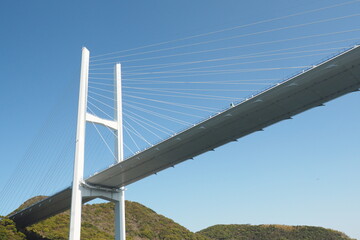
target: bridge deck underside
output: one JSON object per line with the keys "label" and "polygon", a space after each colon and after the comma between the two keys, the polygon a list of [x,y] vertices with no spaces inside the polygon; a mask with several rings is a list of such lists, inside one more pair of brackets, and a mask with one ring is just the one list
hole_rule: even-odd
{"label": "bridge deck underside", "polygon": [[[148,176],[220,146],[276,123],[290,118],[290,117],[348,93],[358,90],[360,86],[360,47],[356,47],[280,84],[269,89],[199,124],[133,156],[128,159],[86,179],[86,183],[95,186],[111,188],[117,188],[128,185]],[[10,216],[21,227],[27,226],[66,210],[70,208],[71,196],[71,189],[68,188],[21,211]],[[84,198],[83,203],[92,200],[92,198]]]}

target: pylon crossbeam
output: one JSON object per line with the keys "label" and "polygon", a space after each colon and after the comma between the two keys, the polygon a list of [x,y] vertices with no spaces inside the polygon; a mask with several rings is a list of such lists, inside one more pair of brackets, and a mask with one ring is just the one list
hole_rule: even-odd
{"label": "pylon crossbeam", "polygon": [[104,119],[89,113],[86,113],[86,121],[92,123],[99,124],[110,128],[114,130],[116,130],[118,129],[117,122],[110,120]]}

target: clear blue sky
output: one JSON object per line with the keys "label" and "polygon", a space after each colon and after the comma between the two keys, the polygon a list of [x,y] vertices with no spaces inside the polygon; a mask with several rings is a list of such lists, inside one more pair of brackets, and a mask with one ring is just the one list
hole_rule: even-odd
{"label": "clear blue sky", "polygon": [[[95,55],[138,47],[210,32],[348,2],[349,4],[320,11],[197,38],[130,52],[134,53],[248,34],[248,37],[216,42],[211,44],[154,53],[150,57],[235,46],[248,45],[259,42],[278,41],[278,44],[263,44],[195,56],[155,59],[142,62],[132,62],[127,58],[121,59],[124,69],[133,65],[160,64],[170,62],[193,61],[270,51],[276,49],[293,48],[313,56],[285,60],[290,55],[274,56],[283,60],[270,61],[271,57],[261,64],[232,66],[227,69],[242,68],[246,69],[311,65],[340,50],[360,41],[359,22],[360,2],[333,0],[309,1],[262,0],[245,2],[236,0],[218,1],[208,0],[186,1],[14,1],[0,1],[0,73],[1,151],[0,188],[7,194],[0,197],[0,214],[7,213],[31,195],[52,193],[70,184],[72,157],[71,144],[59,150],[53,149],[57,142],[73,136],[76,117],[78,82],[81,48],[85,46]],[[360,174],[360,139],[360,97],[359,93],[353,93],[330,102],[325,107],[313,109],[297,116],[292,120],[280,123],[208,153],[129,186],[126,195],[127,199],[139,202],[170,218],[194,232],[215,224],[277,224],[322,226],[342,231],[354,238],[360,238]],[[194,80],[217,80],[224,78],[231,81],[236,77],[265,79],[270,78],[282,79],[300,69],[295,68],[278,71],[260,72],[255,75],[249,73],[227,76],[193,76]],[[13,174],[16,169],[24,171],[24,175],[36,177],[42,188],[32,188],[31,181],[21,180],[19,175]],[[89,175],[94,169],[105,167],[104,163],[93,163],[87,170]],[[250,35],[276,28],[285,29],[262,34]],[[245,87],[260,91],[265,86],[254,87],[250,85]],[[103,145],[96,155],[107,154]],[[23,182],[24,190],[13,184]],[[216,103],[218,107],[226,107],[228,103]],[[297,37],[298,41],[279,41]],[[35,136],[48,136],[39,141]],[[149,56],[140,54],[132,59]],[[309,22],[308,26],[294,26]],[[322,56],[315,49],[323,49]],[[314,45],[307,48],[299,48],[306,45]],[[28,149],[40,149],[40,153]],[[66,169],[56,172],[50,169]],[[252,93],[241,93],[242,97]],[[325,34],[321,37],[314,37],[318,34]],[[315,23],[327,19],[324,23]],[[301,39],[304,36],[315,36]]]}

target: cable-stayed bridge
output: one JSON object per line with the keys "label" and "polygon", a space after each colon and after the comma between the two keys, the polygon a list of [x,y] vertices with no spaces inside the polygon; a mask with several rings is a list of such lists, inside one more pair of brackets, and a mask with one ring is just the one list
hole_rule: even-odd
{"label": "cable-stayed bridge", "polygon": [[[358,91],[360,87],[360,47],[355,47],[341,54],[281,83],[238,104],[230,106],[230,108],[214,116],[135,155],[119,163],[84,180],[82,184],[89,188],[89,194],[81,199],[84,203],[100,196],[96,193],[92,194],[92,190],[103,189],[117,189],[135,182],[141,179],[182,162],[227,143],[262,129],[280,121],[286,120],[297,114],[312,108],[320,106],[326,102],[351,92]],[[71,186],[58,193],[10,216],[20,226],[24,227],[45,219],[70,208],[71,204]],[[106,192],[100,197],[111,199],[112,192]]]}
{"label": "cable-stayed bridge", "polygon": [[[82,110],[82,127],[86,121],[94,125],[86,128],[98,134],[104,145],[95,147],[108,150],[107,154],[91,156],[99,162],[110,159],[112,165],[93,175],[77,176],[75,188],[67,184],[55,184],[53,179],[71,166],[68,162],[64,163],[64,154],[49,155],[42,158],[57,159],[51,169],[38,168],[41,163],[35,156],[32,161],[37,164],[39,174],[45,175],[40,185],[50,187],[57,185],[66,188],[54,194],[41,191],[50,197],[11,216],[19,226],[26,226],[70,208],[74,189],[81,189],[81,197],[76,199],[77,205],[99,197],[119,203],[118,216],[123,216],[120,210],[124,198],[120,196],[124,187],[139,180],[225,144],[279,122],[345,94],[359,89],[359,52],[358,47],[347,48],[360,38],[356,35],[360,30],[357,25],[348,23],[360,15],[356,12],[343,14],[340,10],[337,15],[324,18],[317,16],[305,21],[301,17],[291,25],[276,25],[277,21],[312,14],[353,4],[359,1],[351,1],[342,3],[212,32],[108,54],[89,56],[89,67],[82,70],[82,78],[88,78],[89,85],[84,95],[88,95]],[[326,56],[339,50],[343,52],[314,65],[307,64],[320,56]],[[264,28],[256,28],[255,32],[238,30],[264,24]],[[295,69],[306,69],[291,77],[285,77]],[[27,173],[27,165],[20,164],[19,174]],[[123,72],[113,69],[119,62],[123,65]],[[29,195],[24,191],[18,201],[23,201]],[[267,86],[266,90],[259,92],[258,86]],[[309,27],[321,25],[326,27],[318,27],[315,32]],[[34,196],[41,192],[30,188]],[[92,155],[91,148],[85,151],[88,155]],[[217,33],[219,38],[207,38]],[[118,219],[116,224],[123,223],[124,219]],[[170,46],[158,49],[158,47],[165,44]],[[64,131],[76,131],[63,127]],[[180,45],[171,45],[179,42],[185,42]],[[123,133],[125,140],[119,140]],[[113,90],[120,86],[123,90]],[[298,31],[304,28],[309,31]],[[262,37],[260,41],[255,36]],[[117,82],[122,78],[122,84]],[[123,103],[117,101],[123,98]],[[117,94],[123,92],[122,97]],[[32,181],[24,177],[25,181]]]}

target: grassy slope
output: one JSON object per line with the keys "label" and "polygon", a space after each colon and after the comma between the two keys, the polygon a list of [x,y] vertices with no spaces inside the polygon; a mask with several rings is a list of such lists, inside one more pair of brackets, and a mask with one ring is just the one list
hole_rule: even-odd
{"label": "grassy slope", "polygon": [[26,239],[24,234],[18,231],[15,226],[15,223],[9,219],[0,217],[0,240],[24,240]]}
{"label": "grassy slope", "polygon": [[[160,240],[248,240],[352,240],[341,232],[319,227],[301,226],[267,225],[261,225],[257,226],[249,225],[216,225],[203,230],[197,233],[193,233],[171,220],[138,203],[134,202],[126,201],[126,228],[128,240],[141,240],[145,239]],[[82,240],[100,240],[114,239],[114,204],[110,203],[86,205],[83,206],[82,233]],[[36,239],[63,240],[68,239],[69,223],[69,210],[53,217],[29,227],[26,230],[29,236],[36,236]],[[0,223],[0,240],[4,239],[17,240],[25,240],[24,235],[18,232],[12,222],[4,219]],[[43,195],[29,200],[19,207],[20,210],[44,198]]]}
{"label": "grassy slope", "polygon": [[198,233],[213,239],[220,240],[247,240],[251,239],[254,240],[350,240],[352,239],[340,232],[329,229],[319,227],[303,226],[296,226],[274,225],[260,225],[256,226],[252,225],[216,225],[203,230]]}
{"label": "grassy slope", "polygon": [[[207,237],[193,233],[170,219],[158,214],[150,209],[138,203],[126,201],[126,222],[127,240],[157,239],[178,240],[186,239],[191,240],[210,240]],[[82,240],[95,240],[114,239],[113,233],[114,231],[114,204],[110,203],[106,203],[104,204],[84,205],[83,209],[82,232]],[[69,216],[69,211],[67,211],[27,228],[27,231],[33,232],[42,237],[48,239],[64,240],[68,238]]]}

